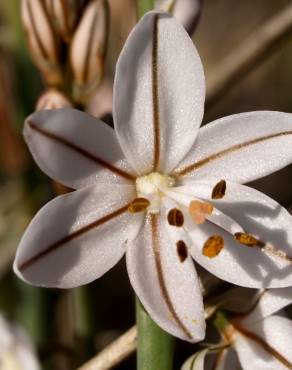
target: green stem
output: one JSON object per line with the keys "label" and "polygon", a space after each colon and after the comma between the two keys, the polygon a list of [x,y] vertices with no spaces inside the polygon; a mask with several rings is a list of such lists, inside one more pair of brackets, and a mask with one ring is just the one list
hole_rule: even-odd
{"label": "green stem", "polygon": [[137,370],[172,370],[173,366],[173,357],[175,341],[174,337],[173,337],[164,331],[152,321],[152,320],[137,298],[136,301],[136,317],[138,332],[137,364]]}
{"label": "green stem", "polygon": [[29,286],[21,282],[17,281],[17,284],[21,295],[19,303],[16,310],[17,321],[21,323],[25,327],[29,334],[33,339],[35,343],[39,346],[43,346],[47,345],[47,340],[51,335],[51,329],[49,325],[49,318],[52,314],[49,309],[50,305],[50,292],[45,292],[43,289]]}
{"label": "green stem", "polygon": [[138,5],[137,3],[138,9],[138,17],[139,19],[147,12],[153,9],[154,5],[154,0],[138,0]]}
{"label": "green stem", "polygon": [[96,332],[96,314],[94,310],[95,309],[94,305],[92,301],[92,292],[91,287],[87,285],[76,288],[72,291],[73,296],[74,308],[74,330],[78,341],[79,357],[83,362],[94,354],[94,336]]}
{"label": "green stem", "polygon": [[222,311],[218,311],[216,314],[215,318],[214,316],[213,324],[218,331],[220,333],[224,331],[230,324],[230,323],[227,317]]}

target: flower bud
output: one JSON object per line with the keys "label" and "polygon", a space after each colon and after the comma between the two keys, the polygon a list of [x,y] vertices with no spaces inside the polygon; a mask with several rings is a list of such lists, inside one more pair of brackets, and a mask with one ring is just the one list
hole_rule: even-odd
{"label": "flower bud", "polygon": [[39,0],[22,0],[22,20],[26,35],[31,55],[35,63],[42,73],[49,84],[56,85],[60,84],[62,79],[59,64],[59,52],[57,44],[56,37],[45,6],[43,1]]}
{"label": "flower bud", "polygon": [[82,17],[72,41],[70,53],[70,58],[74,81],[73,95],[76,100],[82,102],[86,101],[93,91],[101,82],[104,71],[104,66],[108,35],[109,21],[109,8],[107,0],[91,0],[85,9]]}
{"label": "flower bud", "polygon": [[51,19],[54,23],[56,29],[65,42],[69,42],[73,35],[74,30],[76,26],[78,18],[82,10],[83,0],[46,0],[46,6]]}
{"label": "flower bud", "polygon": [[63,108],[66,107],[71,107],[72,105],[65,95],[63,94],[59,91],[55,89],[51,88],[46,91],[42,94],[38,100],[36,108],[36,111],[42,110],[57,109]]}
{"label": "flower bud", "polygon": [[156,9],[160,9],[168,12],[172,14],[184,27],[189,34],[192,35],[198,23],[199,18],[201,13],[202,1],[204,0],[161,0],[156,2]]}

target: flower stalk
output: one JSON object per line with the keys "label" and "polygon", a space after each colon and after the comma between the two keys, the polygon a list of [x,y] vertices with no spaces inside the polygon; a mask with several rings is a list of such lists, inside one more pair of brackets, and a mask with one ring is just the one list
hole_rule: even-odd
{"label": "flower stalk", "polygon": [[136,318],[138,331],[137,360],[137,370],[144,370],[154,369],[165,370],[171,370],[173,367],[173,357],[175,341],[174,337],[164,331],[158,326],[152,320],[141,304],[137,297],[136,299]]}

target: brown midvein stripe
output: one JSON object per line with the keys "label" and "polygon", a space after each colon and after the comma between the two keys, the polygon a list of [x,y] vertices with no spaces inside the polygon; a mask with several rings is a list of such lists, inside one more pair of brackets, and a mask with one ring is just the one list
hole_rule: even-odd
{"label": "brown midvein stripe", "polygon": [[292,135],[292,130],[290,131],[286,131],[274,134],[268,135],[264,137],[257,138],[250,141],[244,142],[233,146],[218,152],[209,156],[182,169],[178,171],[174,172],[174,175],[181,176],[187,175],[188,173],[201,167],[207,164],[212,161],[222,157],[225,155],[255,144],[274,138],[282,136]]}
{"label": "brown midvein stripe", "polygon": [[120,176],[130,180],[135,181],[135,177],[128,173],[118,168],[98,157],[89,152],[64,138],[58,136],[54,134],[39,127],[30,121],[28,121],[28,124],[32,130],[34,130],[40,134],[52,140],[64,145],[73,150],[74,150],[80,154],[96,163],[107,168],[107,169]]}
{"label": "brown midvein stripe", "polygon": [[[30,1],[26,1],[28,14],[30,19],[31,25],[35,36],[36,42],[38,45],[41,53],[44,59],[48,59],[48,54],[42,42],[40,37],[36,26],[34,16],[31,7]],[[39,5],[42,6],[42,4]]]}
{"label": "brown midvein stripe", "polygon": [[154,214],[150,214],[150,219],[152,238],[152,247],[155,259],[156,270],[157,270],[159,284],[161,289],[162,295],[171,314],[176,322],[183,331],[188,338],[193,339],[191,334],[179,317],[175,310],[170,297],[166,286],[164,277],[161,263],[160,248],[159,240],[158,219],[158,215]]}
{"label": "brown midvein stripe", "polygon": [[70,241],[99,226],[100,226],[127,211],[129,206],[132,203],[130,203],[101,218],[66,236],[60,239],[52,244],[42,251],[22,263],[18,267],[20,271],[22,271],[28,268],[36,262],[63,246]]}
{"label": "brown midvein stripe", "polygon": [[271,346],[260,337],[256,334],[247,330],[239,325],[235,325],[236,330],[237,330],[246,337],[250,339],[258,344],[267,352],[289,369],[292,370],[292,363],[274,348]]}
{"label": "brown midvein stripe", "polygon": [[159,17],[157,13],[154,18],[153,32],[152,51],[152,90],[153,112],[153,129],[154,137],[153,160],[153,171],[157,171],[159,166],[160,156],[160,126],[159,107],[158,84],[158,23]]}
{"label": "brown midvein stripe", "polygon": [[88,81],[87,81],[89,73],[89,67],[92,50],[94,50],[92,43],[94,35],[94,31],[96,26],[98,12],[99,10],[97,5],[96,7],[93,19],[90,27],[89,34],[87,40],[86,52],[85,59],[84,67],[82,75],[82,82],[85,83],[90,82]]}
{"label": "brown midvein stripe", "polygon": [[64,22],[67,35],[66,36],[70,34],[71,29],[70,28],[70,24],[69,22],[71,21],[70,16],[68,9],[68,7],[71,5],[66,4],[66,0],[61,0],[60,3],[61,6],[63,10]]}

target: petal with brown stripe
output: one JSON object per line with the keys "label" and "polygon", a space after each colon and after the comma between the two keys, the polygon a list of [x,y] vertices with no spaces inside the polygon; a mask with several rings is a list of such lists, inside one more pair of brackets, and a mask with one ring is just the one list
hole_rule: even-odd
{"label": "petal with brown stripe", "polygon": [[208,353],[208,348],[207,348],[197,352],[192,356],[186,360],[181,368],[181,370],[204,370],[205,368],[204,364],[205,362],[205,358]]}
{"label": "petal with brown stripe", "polygon": [[[211,273],[222,279],[237,285],[253,288],[277,288],[291,286],[292,282],[292,216],[279,204],[261,192],[246,186],[230,182],[226,182],[227,191],[223,199],[211,200],[214,207],[237,222],[245,232],[250,234],[263,243],[253,247],[249,247],[235,240],[231,234],[226,232],[219,222],[215,225],[211,219],[203,224],[198,226],[194,224],[190,217],[185,216],[185,225],[193,241],[191,251],[193,258]],[[202,248],[207,239],[213,235],[220,235],[224,240],[224,248],[217,257],[212,259],[205,257],[202,253]],[[212,189],[211,183],[209,187],[209,195]]]}
{"label": "petal with brown stripe", "polygon": [[251,328],[244,327],[240,333],[236,335],[236,339],[234,345],[239,357],[240,362],[243,370],[257,369],[266,370],[270,369],[277,370],[283,370],[292,369],[292,346],[290,345],[292,340],[292,321],[286,318],[274,315],[256,323],[253,323]]}
{"label": "petal with brown stripe", "polygon": [[267,111],[258,111],[239,114],[228,116],[217,120],[207,125],[200,129],[197,139],[190,151],[175,171],[175,174],[180,175],[186,178],[192,177],[193,179],[200,180],[213,178],[245,183],[260,178],[276,171],[290,164],[292,160],[292,114],[286,113]]}
{"label": "petal with brown stripe", "polygon": [[154,171],[160,171],[166,173],[173,168],[186,154],[195,140],[202,119],[205,94],[205,83],[202,65],[198,54],[192,42],[184,28],[173,18],[165,13],[150,12],[141,20],[131,33],[122,51],[117,64],[114,92],[114,117],[115,127],[122,147],[129,161],[139,174]]}
{"label": "petal with brown stripe", "polygon": [[79,188],[93,184],[97,182],[112,183],[130,183],[134,181],[135,177],[133,171],[125,159],[113,129],[104,123],[85,113],[71,108],[66,108],[57,110],[46,110],[37,112],[28,117],[25,124],[24,133],[25,139],[36,162],[45,173],[54,179],[74,189]]}
{"label": "petal with brown stripe", "polygon": [[235,352],[232,348],[222,349],[220,350],[214,346],[216,348],[209,347],[200,351],[196,352],[193,356],[186,360],[181,369],[182,370],[203,370],[207,369],[218,370],[242,370]]}
{"label": "petal with brown stripe", "polygon": [[205,325],[202,298],[195,269],[192,261],[189,256],[183,260],[178,256],[177,245],[178,240],[171,238],[166,229],[167,216],[164,212],[164,221],[160,219],[159,215],[152,214],[147,217],[143,228],[134,241],[128,247],[126,255],[127,259],[127,267],[131,283],[137,295],[146,309],[157,324],[165,330],[173,335],[185,340],[193,342],[198,341],[203,339],[205,334]]}
{"label": "petal with brown stripe", "polygon": [[252,308],[248,315],[241,321],[244,325],[251,325],[252,323],[269,316],[279,311],[288,305],[292,304],[292,287],[286,287],[288,288],[271,289],[263,291],[256,303]]}
{"label": "petal with brown stripe", "polygon": [[143,215],[128,213],[128,207],[135,196],[135,188],[130,185],[109,185],[100,184],[85,188],[56,198],[43,207],[32,220],[23,237],[18,248],[14,265],[14,269],[18,276],[25,281],[35,285],[50,287],[69,288],[85,284],[98,278],[116,264],[123,255],[125,250],[125,243],[132,240],[137,234],[142,223]]}

